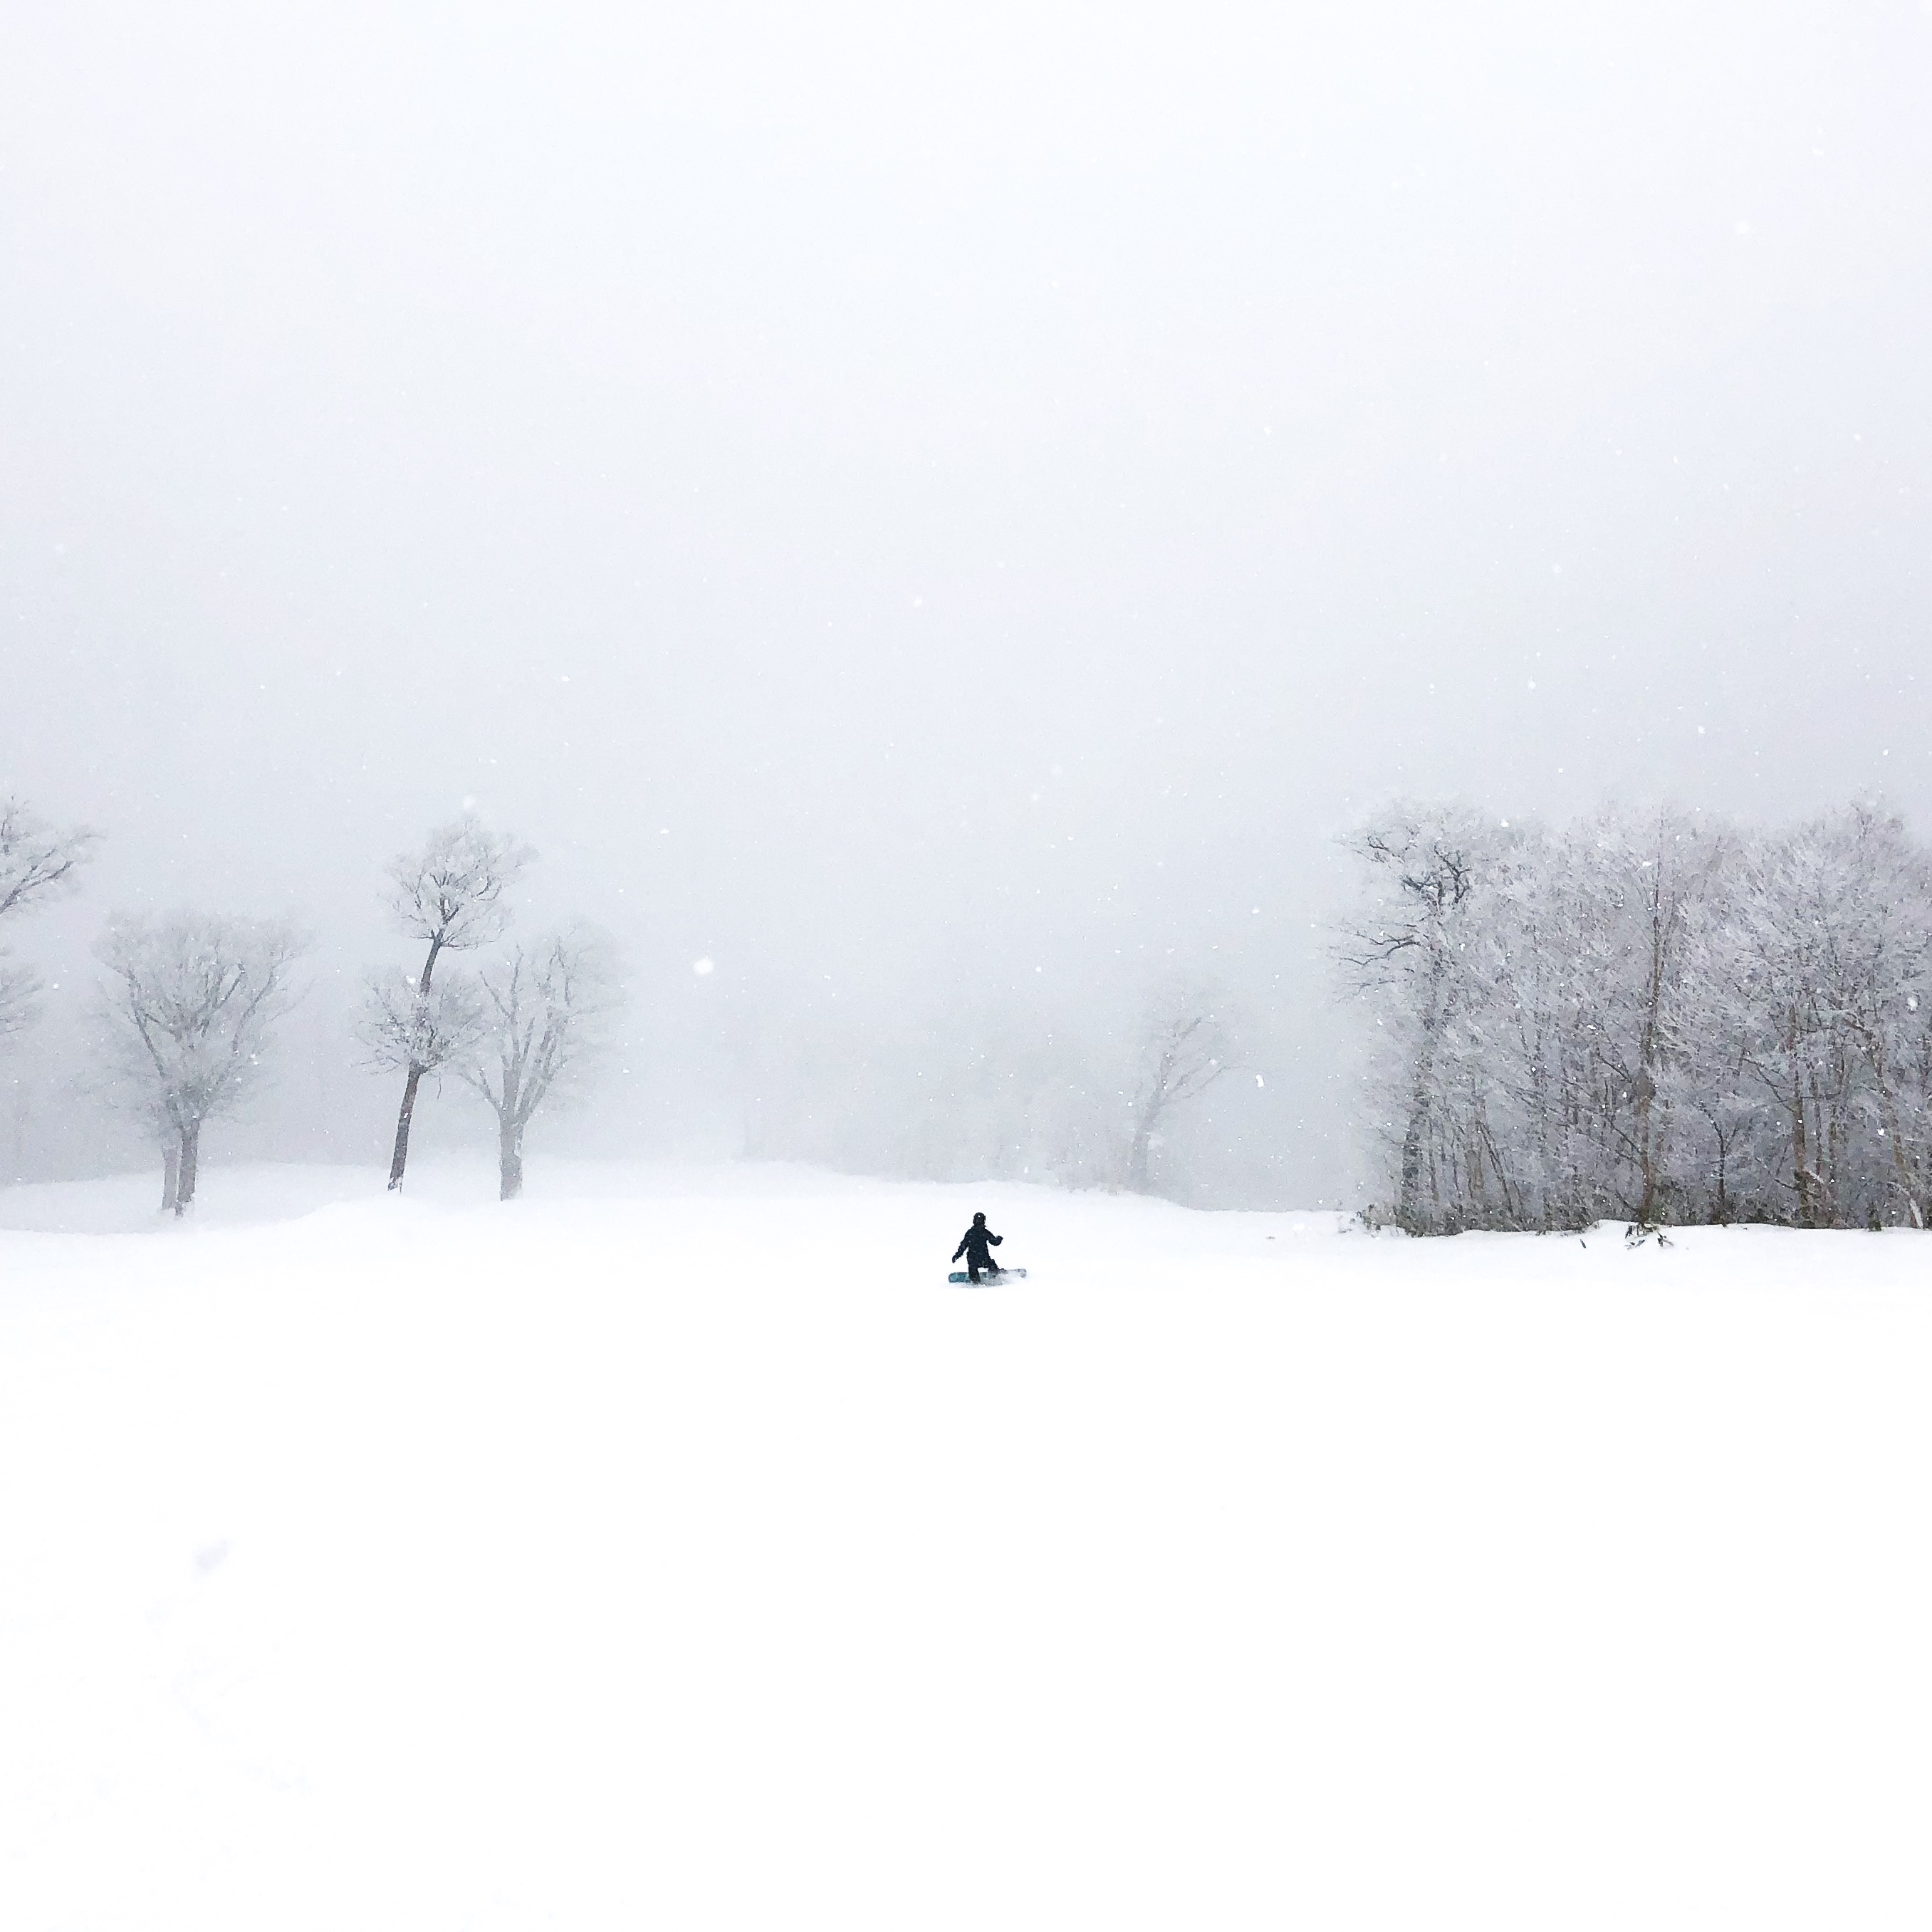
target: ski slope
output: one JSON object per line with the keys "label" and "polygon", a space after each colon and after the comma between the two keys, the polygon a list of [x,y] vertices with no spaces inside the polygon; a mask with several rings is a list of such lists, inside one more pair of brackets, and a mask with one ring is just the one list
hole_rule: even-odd
{"label": "ski slope", "polygon": [[[1148,1202],[1021,1188],[884,1184],[784,1169],[536,1165],[525,1201],[500,1208],[487,1167],[422,1167],[400,1200],[357,1171],[214,1168],[194,1225],[159,1222],[152,1178],[0,1192],[0,1916],[14,1930],[873,1928],[1922,1928],[1932,1911],[1923,1829],[1932,1809],[1932,1245],[1920,1237],[1701,1230],[1629,1252],[1619,1233],[1419,1243],[1342,1231],[1334,1215],[1198,1214]],[[1030,1280],[978,1292],[946,1287],[947,1256],[979,1207]]]}

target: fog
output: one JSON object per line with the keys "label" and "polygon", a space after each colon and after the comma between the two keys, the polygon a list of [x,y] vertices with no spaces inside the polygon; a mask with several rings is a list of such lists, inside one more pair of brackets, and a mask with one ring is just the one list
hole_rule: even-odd
{"label": "fog", "polygon": [[[229,1151],[381,1159],[396,1094],[358,1068],[351,1023],[362,968],[416,963],[377,903],[385,862],[468,806],[537,847],[519,922],[581,912],[612,932],[628,961],[624,1042],[589,1107],[532,1146],[736,1150],[903,1166],[909,1108],[927,1108],[916,1165],[971,1173],[982,1154],[945,1144],[947,1096],[1060,1041],[1104,1060],[1161,974],[1197,976],[1240,1014],[1242,1066],[1172,1155],[1168,1190],[1203,1202],[1334,1201],[1354,1174],[1346,1021],[1333,1003],[1324,934],[1350,884],[1336,835],[1391,794],[1468,798],[1498,813],[1572,813],[1611,797],[1772,819],[1874,794],[1932,824],[1924,650],[1932,608],[1932,8],[382,8],[15,9],[0,68],[0,544],[8,702],[0,786],[106,835],[80,896],[7,935],[51,982],[40,1032],[16,1042],[14,1172],[140,1164],[142,1143],[67,1078],[110,909],[189,904],[296,917],[315,937],[272,1093],[224,1132]],[[447,1097],[424,1114],[431,1140],[482,1131]]]}

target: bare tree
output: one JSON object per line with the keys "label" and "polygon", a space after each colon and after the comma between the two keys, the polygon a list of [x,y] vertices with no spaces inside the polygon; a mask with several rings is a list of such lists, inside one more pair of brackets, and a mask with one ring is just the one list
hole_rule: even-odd
{"label": "bare tree", "polygon": [[[364,1022],[365,1042],[385,1043],[378,1050],[400,1055],[380,1063],[401,1068],[406,1076],[388,1185],[392,1190],[401,1187],[406,1168],[412,1116],[421,1081],[461,1044],[448,1029],[458,1017],[453,1007],[434,1003],[434,973],[442,952],[474,949],[501,937],[509,915],[503,896],[536,856],[532,850],[508,835],[492,834],[472,814],[431,832],[419,853],[400,856],[390,867],[388,904],[404,931],[428,943],[424,967],[411,986],[410,1014],[386,1002],[382,992],[373,986]],[[422,1057],[414,1048],[433,1055],[440,1046],[446,1048],[440,1059]]]}
{"label": "bare tree", "polygon": [[175,1150],[178,1168],[171,1204],[178,1216],[193,1204],[196,1191],[199,1137],[206,1120],[232,1111],[246,1098],[259,1078],[271,1024],[289,1004],[288,974],[303,945],[292,928],[281,923],[184,911],[160,918],[127,915],[112,920],[96,950],[112,976],[104,999],[116,1072],[128,1083],[128,1103]]}
{"label": "bare tree", "polygon": [[1473,1004],[1466,942],[1480,927],[1481,890],[1508,841],[1501,830],[1466,808],[1431,808],[1399,803],[1345,842],[1369,869],[1369,902],[1340,932],[1335,952],[1351,992],[1374,998],[1384,1035],[1382,1073],[1396,1087],[1388,1111],[1400,1119],[1398,1216],[1406,1226],[1421,1226],[1442,1190],[1442,1169],[1457,1150],[1448,1103],[1452,1070],[1444,1054]]}
{"label": "bare tree", "polygon": [[484,968],[478,975],[484,998],[482,1037],[457,1071],[491,1106],[500,1126],[500,1198],[514,1199],[523,1188],[523,1140],[528,1123],[542,1105],[572,1094],[608,1042],[609,1021],[622,1000],[614,958],[607,940],[580,922],[528,949],[516,946],[506,959]]}
{"label": "bare tree", "polygon": [[1214,1011],[1216,998],[1208,990],[1184,980],[1175,980],[1160,988],[1150,1006],[1142,1036],[1133,1093],[1128,1102],[1131,1115],[1124,1168],[1124,1184],[1131,1192],[1149,1192],[1151,1150],[1162,1125],[1175,1108],[1196,1099],[1230,1070],[1230,1042],[1227,1029]]}
{"label": "bare tree", "polygon": [[[58,830],[45,822],[23,801],[10,797],[0,802],[0,921],[28,912],[79,888],[78,868],[91,858],[100,835],[83,827]],[[10,960],[0,949],[0,1037],[20,1032],[36,1018],[39,977],[31,968]]]}

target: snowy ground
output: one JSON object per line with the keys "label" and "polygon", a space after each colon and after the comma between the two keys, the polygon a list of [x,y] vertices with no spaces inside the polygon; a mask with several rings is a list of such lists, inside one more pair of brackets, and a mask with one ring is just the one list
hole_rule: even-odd
{"label": "snowy ground", "polygon": [[[1923,1928],[1932,1912],[1923,1832],[1932,1808],[1932,1244],[1916,1237],[1708,1231],[1628,1252],[1618,1234],[1420,1243],[1337,1232],[1334,1216],[1190,1214],[1153,1203],[1022,1189],[895,1186],[758,1168],[685,1172],[534,1163],[530,1199],[500,1209],[484,1168],[424,1167],[402,1202],[365,1173],[213,1170],[196,1226],[158,1226],[152,1180],[0,1193],[0,1920],[12,1928]],[[943,1285],[958,1232],[982,1205],[1032,1279],[976,1293]]]}

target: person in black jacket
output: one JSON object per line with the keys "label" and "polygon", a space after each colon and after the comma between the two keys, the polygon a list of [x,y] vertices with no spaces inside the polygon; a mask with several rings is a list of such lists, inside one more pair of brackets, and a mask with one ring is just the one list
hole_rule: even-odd
{"label": "person in black jacket", "polygon": [[956,1262],[963,1254],[967,1257],[968,1276],[971,1282],[978,1283],[982,1269],[994,1273],[1000,1271],[989,1253],[989,1246],[1001,1245],[1003,1238],[992,1233],[986,1228],[984,1213],[975,1214],[972,1226],[968,1228],[951,1259]]}

